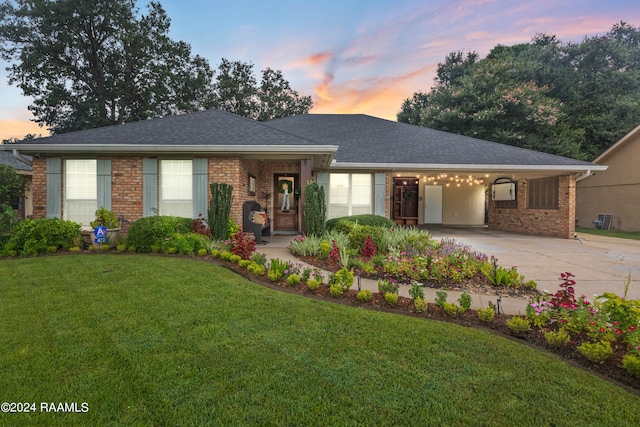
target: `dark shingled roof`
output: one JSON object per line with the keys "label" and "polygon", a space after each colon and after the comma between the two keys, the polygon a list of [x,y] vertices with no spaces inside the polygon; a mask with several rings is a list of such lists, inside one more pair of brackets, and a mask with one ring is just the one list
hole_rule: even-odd
{"label": "dark shingled roof", "polygon": [[364,115],[308,114],[273,120],[266,122],[269,126],[292,133],[324,145],[336,145],[340,146],[334,158],[339,163],[424,164],[479,165],[592,166],[590,163],[478,139],[418,126],[395,122]]}
{"label": "dark shingled roof", "polygon": [[[15,158],[11,151],[0,151],[0,164],[8,165],[12,167],[17,170],[22,170],[29,171],[33,170],[31,166]],[[31,160],[31,156],[22,155],[29,160]],[[10,146],[11,145],[5,145],[5,147]]]}
{"label": "dark shingled roof", "polygon": [[301,137],[267,126],[260,122],[215,109],[208,110],[150,120],[146,120],[61,134],[23,142],[24,145],[39,144],[67,144],[74,145],[109,144],[174,145],[257,145],[261,146],[276,145],[316,145]]}

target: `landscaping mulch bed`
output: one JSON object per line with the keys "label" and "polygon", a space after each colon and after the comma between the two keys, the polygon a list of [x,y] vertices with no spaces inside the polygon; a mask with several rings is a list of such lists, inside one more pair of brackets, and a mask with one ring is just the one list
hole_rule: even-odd
{"label": "landscaping mulch bed", "polygon": [[[557,356],[574,365],[617,384],[633,393],[640,395],[640,379],[632,377],[622,366],[622,358],[626,353],[626,345],[620,340],[611,344],[614,350],[613,356],[600,365],[595,364],[585,358],[577,352],[576,348],[582,341],[582,337],[572,336],[572,343],[562,350],[553,350],[548,346],[544,337],[544,333],[552,329],[542,329],[532,328],[529,332],[517,337],[512,334],[506,323],[512,315],[497,314],[491,323],[485,323],[480,320],[475,310],[469,309],[463,313],[452,316],[433,303],[428,303],[428,308],[426,312],[420,313],[415,312],[412,299],[400,296],[396,305],[390,306],[385,300],[383,295],[375,292],[368,302],[362,302],[357,299],[357,290],[351,290],[337,297],[332,296],[327,285],[322,283],[317,291],[311,291],[304,283],[292,286],[283,281],[274,283],[261,276],[257,276],[240,267],[236,264],[215,258],[205,257],[239,274],[247,279],[270,288],[287,292],[299,294],[307,297],[360,308],[380,311],[409,316],[453,323],[460,325],[477,328],[492,332]],[[478,289],[478,293],[486,293],[487,288]],[[471,291],[466,285],[463,289]],[[319,267],[328,268],[324,266],[315,264]],[[531,295],[522,295],[526,298]]]}

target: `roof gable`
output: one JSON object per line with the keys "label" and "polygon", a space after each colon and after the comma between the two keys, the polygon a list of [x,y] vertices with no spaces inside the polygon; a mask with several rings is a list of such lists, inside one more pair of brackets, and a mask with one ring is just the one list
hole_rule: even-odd
{"label": "roof gable", "polygon": [[632,130],[597,157],[592,163],[596,164],[600,164],[608,157],[628,144],[630,140],[636,140],[635,136],[640,136],[640,126],[638,126]]}

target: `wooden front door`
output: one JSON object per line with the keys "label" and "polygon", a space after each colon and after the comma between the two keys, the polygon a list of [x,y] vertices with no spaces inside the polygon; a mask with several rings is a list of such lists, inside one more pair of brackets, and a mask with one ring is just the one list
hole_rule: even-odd
{"label": "wooden front door", "polygon": [[274,199],[274,231],[298,231],[299,215],[299,206],[298,204],[300,191],[298,174],[274,174],[274,193],[276,196]]}

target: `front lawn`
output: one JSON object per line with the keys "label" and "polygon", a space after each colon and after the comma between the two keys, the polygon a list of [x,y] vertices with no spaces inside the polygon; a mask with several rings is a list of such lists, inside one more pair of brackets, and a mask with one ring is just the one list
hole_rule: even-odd
{"label": "front lawn", "polygon": [[[37,413],[0,413],[0,424],[94,425],[98,424],[193,425],[202,424],[233,425],[636,425],[640,424],[640,397],[545,353],[483,331],[457,325],[347,307],[271,290],[250,282],[225,269],[200,260],[159,256],[93,254],[34,258],[1,261],[0,352],[4,372],[0,376],[1,402],[35,402]],[[89,404],[87,413],[40,413],[40,402],[73,402]]]}

